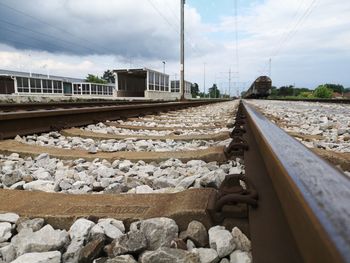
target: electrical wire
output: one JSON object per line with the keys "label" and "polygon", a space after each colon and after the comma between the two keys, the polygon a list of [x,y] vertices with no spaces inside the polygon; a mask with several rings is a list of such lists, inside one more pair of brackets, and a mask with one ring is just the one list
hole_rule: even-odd
{"label": "electrical wire", "polygon": [[[303,2],[302,1],[298,8],[293,17],[293,19],[296,18],[293,27],[292,27],[282,35],[281,39],[271,53],[269,57],[270,59],[278,56],[285,47],[289,44],[291,40],[296,34],[299,30],[300,28],[311,14],[317,5],[317,0],[312,0],[309,5],[308,5],[304,11],[301,16],[298,17],[297,14],[303,4]],[[265,62],[264,64],[258,71],[258,73],[262,73],[267,71],[265,67],[268,65]]]}
{"label": "electrical wire", "polygon": [[28,28],[17,24],[15,24],[11,22],[1,19],[0,18],[0,23],[4,23],[15,27],[21,28],[28,31],[36,34],[45,36],[62,42],[70,44],[70,45],[79,46],[87,50],[93,51],[94,53],[94,50],[82,45],[71,42],[72,41],[63,40],[54,36],[44,33]]}
{"label": "electrical wire", "polygon": [[[52,24],[45,21],[29,14],[17,9],[2,2],[0,2],[0,5],[4,6],[6,8],[11,10],[15,12],[23,15],[39,22],[41,22],[40,23],[50,27],[74,37],[75,38],[83,41],[86,43],[90,43],[94,45],[94,46],[98,46],[100,44],[92,43],[91,41],[81,37],[79,37],[68,31],[60,27],[53,25]],[[114,53],[113,51],[107,48],[104,47],[102,48],[110,53]],[[97,50],[89,47],[88,49],[92,50],[97,53],[101,53]],[[74,45],[80,45],[78,44],[74,43],[76,44]]]}

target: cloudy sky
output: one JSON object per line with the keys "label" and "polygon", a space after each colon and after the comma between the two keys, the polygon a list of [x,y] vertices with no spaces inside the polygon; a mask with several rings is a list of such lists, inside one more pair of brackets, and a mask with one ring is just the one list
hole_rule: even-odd
{"label": "cloudy sky", "polygon": [[[322,83],[338,83],[350,88],[350,0],[237,0],[237,11],[234,0],[186,0],[185,16],[186,38],[186,79],[198,83],[203,91],[204,73],[204,64],[206,69],[206,89],[216,82],[223,92],[228,90],[229,71],[231,68],[232,94],[247,87],[257,76],[269,74],[269,59],[271,59],[271,72],[273,81],[276,86],[295,84],[296,86],[313,88]],[[0,0],[0,68],[45,73],[75,77],[84,77],[89,73],[101,75],[105,69],[140,67],[149,67],[156,70],[163,71],[162,61],[166,61],[166,72],[174,78],[179,76],[179,12],[180,0],[30,0]]]}

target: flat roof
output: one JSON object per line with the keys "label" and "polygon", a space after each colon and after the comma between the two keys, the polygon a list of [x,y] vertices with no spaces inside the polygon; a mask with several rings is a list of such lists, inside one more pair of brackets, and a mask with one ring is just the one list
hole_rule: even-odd
{"label": "flat roof", "polygon": [[131,73],[129,74],[138,73],[147,73],[145,72],[150,71],[158,73],[164,75],[169,76],[169,74],[165,74],[162,72],[156,70],[145,68],[135,68],[133,69],[117,69],[113,70],[113,72],[118,73]]}
{"label": "flat roof", "polygon": [[21,77],[35,78],[46,79],[56,80],[70,82],[87,82],[83,79],[75,78],[58,76],[52,75],[48,75],[36,73],[32,73],[16,71],[6,70],[0,69],[0,75],[4,76]]}

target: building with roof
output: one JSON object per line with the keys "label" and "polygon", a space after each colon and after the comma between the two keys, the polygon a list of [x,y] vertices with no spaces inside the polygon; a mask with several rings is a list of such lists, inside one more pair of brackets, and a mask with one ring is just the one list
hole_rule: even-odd
{"label": "building with roof", "polygon": [[[178,88],[170,88],[170,79],[168,74],[163,73],[153,70],[146,68],[140,69],[119,69],[113,71],[115,76],[116,82],[117,97],[143,97],[151,99],[180,99],[181,96],[179,84],[179,81],[171,81],[172,85]],[[185,98],[191,98],[190,82],[186,82],[185,89]]]}
{"label": "building with roof", "polygon": [[87,82],[83,79],[65,77],[32,73],[4,70],[0,70],[0,94],[32,95],[53,95],[76,96],[94,96],[98,97],[115,96],[115,84],[112,83],[108,84],[99,84]]}
{"label": "building with roof", "polygon": [[[169,75],[151,69],[143,68],[141,69],[122,69],[114,70],[115,83],[103,84],[89,83],[83,79],[58,76],[5,70],[0,70],[0,94],[29,95],[45,96],[49,95],[97,97],[137,97],[150,99],[169,100],[181,99],[180,85],[178,80],[174,80],[170,81]],[[191,98],[191,82],[185,81],[185,98]]]}

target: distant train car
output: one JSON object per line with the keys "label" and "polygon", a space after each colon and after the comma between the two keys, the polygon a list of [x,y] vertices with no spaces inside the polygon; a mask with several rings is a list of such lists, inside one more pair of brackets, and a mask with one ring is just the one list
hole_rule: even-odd
{"label": "distant train car", "polygon": [[245,92],[244,98],[264,98],[268,97],[271,93],[272,82],[270,78],[267,76],[260,76],[255,80],[246,93]]}

